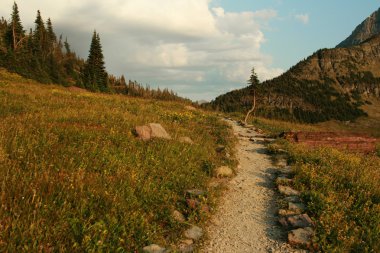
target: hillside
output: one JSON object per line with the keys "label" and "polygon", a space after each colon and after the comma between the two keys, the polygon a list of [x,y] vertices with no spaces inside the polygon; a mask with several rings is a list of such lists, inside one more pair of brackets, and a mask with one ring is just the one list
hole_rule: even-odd
{"label": "hillside", "polygon": [[378,9],[359,25],[357,26],[350,36],[339,44],[338,43],[337,47],[348,47],[361,44],[363,42],[380,33],[380,9]]}
{"label": "hillside", "polygon": [[[350,121],[366,114],[362,106],[366,104],[371,104],[370,100],[379,100],[380,96],[380,34],[356,46],[346,48],[324,49],[318,51],[293,67],[281,76],[265,82],[257,87],[258,104],[257,115],[288,120],[295,120],[312,123],[326,121],[334,119],[344,121]],[[251,107],[252,99],[252,87],[247,87],[220,96],[210,103],[212,108],[228,112],[237,111],[245,112]]]}
{"label": "hillside", "polygon": [[[187,224],[197,224],[203,221],[207,213],[187,207],[184,191],[195,188],[207,190],[207,196],[202,197],[202,205],[212,205],[215,191],[207,186],[213,169],[221,165],[233,165],[234,161],[227,158],[225,152],[216,152],[216,146],[223,145],[229,153],[233,144],[229,128],[212,114],[186,107],[186,103],[133,98],[122,95],[111,95],[88,92],[82,89],[40,84],[0,69],[0,185],[1,189],[0,230],[0,252],[138,252],[143,247],[152,243],[169,246],[186,226],[173,218],[172,213],[176,209],[185,215]],[[132,133],[135,126],[151,122],[160,123],[174,139],[170,140],[156,139],[146,142],[139,139]],[[178,138],[188,136],[194,141],[192,145],[180,142]]]}

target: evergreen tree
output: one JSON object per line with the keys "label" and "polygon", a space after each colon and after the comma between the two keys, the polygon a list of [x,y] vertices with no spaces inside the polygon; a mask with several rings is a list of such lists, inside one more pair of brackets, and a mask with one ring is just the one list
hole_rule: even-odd
{"label": "evergreen tree", "polygon": [[37,12],[37,16],[35,22],[35,29],[33,33],[33,41],[35,53],[39,56],[42,56],[44,49],[46,49],[46,29],[42,18],[39,9]]}
{"label": "evergreen tree", "polygon": [[12,8],[11,20],[8,26],[6,34],[6,43],[8,48],[14,51],[16,51],[20,44],[20,43],[25,36],[25,32],[21,23],[18,7],[16,3],[15,2]]}
{"label": "evergreen tree", "polygon": [[105,69],[104,57],[102,52],[102,48],[99,35],[94,31],[92,39],[88,58],[83,70],[83,81],[85,88],[89,89],[93,91],[100,91],[104,92],[109,90],[108,85],[108,75]]}
{"label": "evergreen tree", "polygon": [[46,24],[47,30],[47,35],[46,37],[47,41],[47,45],[51,52],[54,50],[55,45],[57,42],[57,38],[55,33],[54,32],[51,20],[49,17]]}

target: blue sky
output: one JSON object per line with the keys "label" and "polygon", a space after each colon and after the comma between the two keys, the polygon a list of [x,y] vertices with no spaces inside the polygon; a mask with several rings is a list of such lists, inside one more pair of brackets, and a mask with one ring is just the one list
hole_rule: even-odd
{"label": "blue sky", "polygon": [[[253,11],[263,9],[275,9],[278,13],[278,17],[270,22],[269,27],[264,30],[267,42],[263,44],[263,51],[273,56],[273,66],[287,69],[309,55],[321,48],[330,48],[334,47],[350,35],[354,28],[358,25],[366,18],[380,7],[380,1],[376,0],[215,0],[214,4],[221,4],[226,10],[235,11]],[[298,14],[305,14],[309,16],[309,21],[306,25],[301,23],[293,17]]]}
{"label": "blue sky", "polygon": [[[170,88],[182,96],[197,100],[203,99],[210,100],[217,96],[232,90],[244,87],[249,76],[251,68],[255,68],[260,80],[266,80],[279,75],[301,60],[321,48],[332,48],[345,39],[363,20],[380,7],[380,0],[219,0],[91,0],[69,1],[33,0],[17,0],[23,24],[26,30],[33,28],[37,10],[40,10],[44,19],[51,18],[57,34],[61,34],[69,40],[71,47],[80,57],[87,58],[92,32],[96,29],[100,34],[107,70],[114,75],[124,74],[127,79],[136,80],[143,84],[148,84],[152,87]],[[14,0],[0,0],[0,15],[9,18]]]}

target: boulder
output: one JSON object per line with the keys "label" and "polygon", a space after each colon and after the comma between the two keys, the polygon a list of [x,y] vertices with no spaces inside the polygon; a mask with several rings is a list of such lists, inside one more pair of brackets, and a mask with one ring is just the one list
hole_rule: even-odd
{"label": "boulder", "polygon": [[137,136],[141,139],[145,141],[150,140],[151,138],[151,130],[149,126],[137,126],[135,129]]}
{"label": "boulder", "polygon": [[166,252],[166,249],[160,246],[155,244],[151,244],[151,245],[144,247],[143,250],[144,253],[162,253]]}
{"label": "boulder", "polygon": [[143,140],[146,141],[150,140],[150,139],[154,138],[171,139],[171,137],[161,125],[156,123],[150,123],[150,124],[142,126],[136,126],[135,131],[138,137]]}
{"label": "boulder", "polygon": [[290,187],[286,186],[279,185],[278,188],[279,192],[284,195],[289,196],[300,196],[300,192]]}
{"label": "boulder", "polygon": [[311,246],[312,238],[314,234],[314,232],[312,228],[308,227],[306,228],[300,228],[292,231],[288,233],[288,241],[291,246],[296,247],[309,247]]}
{"label": "boulder", "polygon": [[226,166],[224,166],[217,168],[215,171],[216,177],[232,177],[233,175],[233,170],[230,168]]}
{"label": "boulder", "polygon": [[203,230],[199,227],[195,226],[192,226],[192,227],[184,232],[184,236],[189,239],[191,239],[195,241],[199,240],[203,235],[204,234]]}
{"label": "boulder", "polygon": [[156,123],[151,123],[147,125],[151,128],[151,136],[152,138],[156,138],[171,139],[171,137],[161,125]]}
{"label": "boulder", "polygon": [[178,247],[178,251],[181,253],[190,253],[195,251],[195,248],[193,240],[189,239],[185,240],[181,240],[179,245]]}
{"label": "boulder", "polygon": [[194,144],[194,143],[191,138],[187,137],[181,137],[177,140],[179,140],[179,142],[189,144]]}

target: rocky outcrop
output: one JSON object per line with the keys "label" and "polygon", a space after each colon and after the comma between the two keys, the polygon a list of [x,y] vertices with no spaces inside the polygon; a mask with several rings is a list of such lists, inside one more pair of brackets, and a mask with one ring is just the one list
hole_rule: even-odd
{"label": "rocky outcrop", "polygon": [[337,47],[348,47],[358,45],[377,34],[380,33],[380,9],[379,9],[370,16],[359,25],[356,28],[349,37],[340,43]]}

